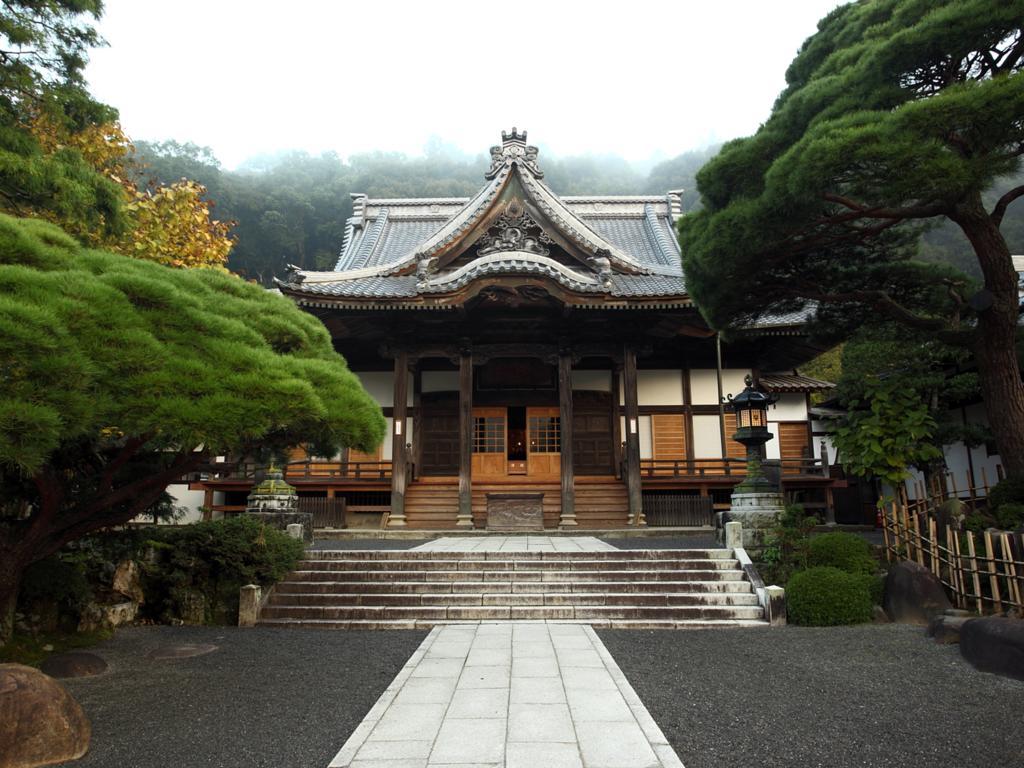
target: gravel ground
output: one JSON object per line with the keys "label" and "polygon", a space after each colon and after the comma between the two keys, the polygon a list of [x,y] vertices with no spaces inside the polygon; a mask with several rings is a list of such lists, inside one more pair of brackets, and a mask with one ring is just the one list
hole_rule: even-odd
{"label": "gravel ground", "polygon": [[717,542],[712,532],[681,535],[677,536],[637,537],[624,538],[612,537],[601,538],[602,540],[620,549],[628,550],[651,549],[672,549],[715,548],[721,546]]}
{"label": "gravel ground", "polygon": [[407,550],[424,543],[430,539],[389,539],[362,538],[358,539],[317,540],[310,549],[345,550]]}
{"label": "gravel ground", "polygon": [[992,768],[1024,765],[1024,749],[1019,720],[1024,708],[1024,683],[976,671],[961,658],[957,646],[940,646],[925,638],[921,628],[897,625],[867,625],[842,628],[731,629],[687,631],[597,631],[687,768],[795,768],[868,766],[872,768]]}
{"label": "gravel ground", "polygon": [[[365,632],[180,627],[143,627],[118,630],[114,638],[90,650],[105,658],[112,668],[102,676],[64,681],[92,721],[92,746],[86,757],[72,765],[84,768],[239,768],[324,768],[424,638],[425,631]],[[149,660],[145,654],[161,645],[215,643],[219,649],[204,656],[168,661]]]}

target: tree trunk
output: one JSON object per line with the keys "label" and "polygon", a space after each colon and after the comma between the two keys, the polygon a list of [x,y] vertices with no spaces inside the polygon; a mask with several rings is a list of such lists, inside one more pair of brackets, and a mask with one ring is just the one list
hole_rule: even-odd
{"label": "tree trunk", "polygon": [[1019,309],[1018,282],[1007,244],[1000,231],[983,207],[979,194],[959,206],[953,218],[962,229],[972,244],[984,277],[984,287],[991,297],[991,305],[978,312],[978,325],[972,346],[979,375],[979,382],[990,426],[998,447],[1003,466],[1008,476],[1024,477],[1024,389],[1016,349]]}
{"label": "tree trunk", "polygon": [[24,570],[27,564],[21,563],[19,559],[8,552],[4,552],[0,558],[0,647],[4,646],[11,640],[14,629],[14,616]]}

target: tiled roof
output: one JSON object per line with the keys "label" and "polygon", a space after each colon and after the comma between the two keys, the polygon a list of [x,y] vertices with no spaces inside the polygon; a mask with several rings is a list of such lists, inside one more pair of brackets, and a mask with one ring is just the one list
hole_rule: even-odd
{"label": "tiled roof", "polygon": [[802,393],[817,392],[835,388],[836,384],[798,374],[776,373],[766,373],[759,376],[759,383],[766,391],[781,393],[785,392],[796,393]]}
{"label": "tiled roof", "polygon": [[[503,135],[503,145],[491,148],[492,163],[481,190],[472,198],[373,199],[353,194],[353,216],[348,220],[342,251],[333,272],[294,271],[280,286],[295,295],[366,299],[424,298],[457,290],[478,277],[500,275],[544,277],[574,292],[624,298],[671,298],[687,304],[679,251],[673,226],[680,209],[674,192],[661,196],[558,197],[546,185],[537,162],[537,149],[526,144],[526,134],[515,132]],[[460,242],[471,235],[476,243],[480,222],[492,222],[500,209],[502,218],[499,245],[490,245],[468,263],[452,259],[469,246]],[[520,199],[545,221],[523,218],[523,205],[512,215],[509,201]],[[560,262],[545,236],[572,245],[570,250],[557,249]],[[542,226],[540,241],[530,227]]]}

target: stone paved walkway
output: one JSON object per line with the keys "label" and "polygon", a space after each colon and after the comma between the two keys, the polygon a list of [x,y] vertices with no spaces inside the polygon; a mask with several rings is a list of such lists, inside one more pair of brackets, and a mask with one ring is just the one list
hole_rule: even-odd
{"label": "stone paved walkway", "polygon": [[568,537],[534,535],[526,536],[498,536],[490,535],[482,537],[442,537],[412,548],[417,551],[458,552],[530,552],[615,551],[617,548],[592,536]]}
{"label": "stone paved walkway", "polygon": [[682,764],[593,629],[587,625],[514,622],[436,626],[330,763],[330,768],[554,768],[682,768]]}

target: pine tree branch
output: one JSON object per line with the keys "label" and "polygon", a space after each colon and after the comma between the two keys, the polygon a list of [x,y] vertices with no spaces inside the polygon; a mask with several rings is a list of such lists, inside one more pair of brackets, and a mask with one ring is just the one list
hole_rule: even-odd
{"label": "pine tree branch", "polygon": [[869,207],[844,196],[831,193],[826,193],[821,196],[827,201],[834,203],[848,209],[850,213],[828,218],[835,223],[854,220],[860,218],[883,219],[909,219],[930,218],[944,213],[949,209],[945,202],[936,202],[905,207]]}
{"label": "pine tree branch", "polygon": [[999,199],[990,215],[991,220],[996,227],[1000,227],[1006,211],[1009,205],[1018,198],[1024,195],[1024,184],[1008,191]]}

